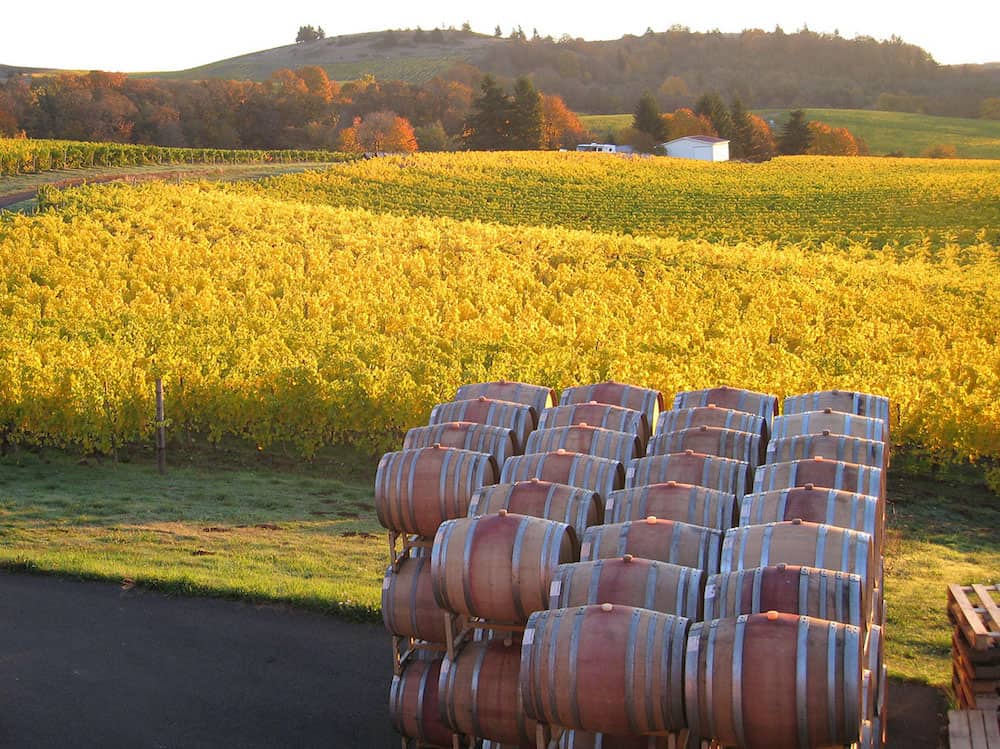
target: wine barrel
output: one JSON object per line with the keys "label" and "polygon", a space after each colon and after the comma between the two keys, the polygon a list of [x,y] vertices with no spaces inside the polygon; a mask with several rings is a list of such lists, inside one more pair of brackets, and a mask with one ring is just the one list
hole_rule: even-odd
{"label": "wine barrel", "polygon": [[445,447],[432,447],[386,453],[379,462],[375,483],[375,503],[378,520],[385,527],[391,530],[428,537],[433,536],[442,520],[466,516],[473,494],[485,485],[497,483],[498,473],[496,462],[487,454]]}
{"label": "wine barrel", "polygon": [[494,639],[485,641],[467,643],[452,661],[446,658],[442,665],[439,684],[440,710],[446,722],[455,732],[517,746],[535,746],[536,722],[527,716],[523,708],[519,682],[521,648],[518,643]]}
{"label": "wine barrel", "polygon": [[445,611],[438,606],[435,599],[431,582],[431,559],[427,556],[410,557],[403,560],[395,571],[389,566],[383,580],[381,600],[385,628],[393,634],[438,643],[446,643]]}
{"label": "wine barrel", "polygon": [[695,427],[673,431],[661,431],[650,440],[647,450],[648,456],[678,453],[691,449],[696,453],[712,455],[733,459],[749,464],[750,476],[757,466],[764,462],[764,444],[757,433],[737,431],[721,427],[702,425]]}
{"label": "wine barrel", "polygon": [[446,447],[450,447],[491,454],[499,466],[518,451],[517,437],[512,429],[473,422],[446,422],[438,424],[409,429],[404,438],[403,449],[413,449],[432,446],[436,444]]}
{"label": "wine barrel", "polygon": [[614,431],[584,424],[572,426],[538,429],[529,436],[524,452],[528,454],[554,452],[561,449],[570,452],[586,454],[617,461],[625,465],[631,460],[640,457],[641,449],[639,438],[631,433]]}
{"label": "wine barrel", "polygon": [[828,459],[876,467],[885,468],[888,455],[885,442],[863,439],[824,432],[819,434],[798,435],[789,437],[771,439],[767,446],[767,463],[778,463],[813,458],[818,456]]}
{"label": "wine barrel", "polygon": [[687,619],[644,609],[607,604],[535,612],[528,621],[521,652],[521,690],[527,715],[541,722],[586,731],[625,735],[679,730],[685,728],[683,672],[685,637],[689,624]]}
{"label": "wine barrel", "polygon": [[763,613],[772,610],[830,620],[861,627],[866,625],[865,603],[867,594],[862,578],[856,574],[781,563],[777,565],[752,568],[717,574],[708,579],[705,591],[705,619],[736,617],[745,614]]}
{"label": "wine barrel", "polygon": [[884,502],[883,481],[883,471],[879,468],[825,459],[821,457],[805,460],[797,460],[780,463],[771,463],[758,467],[754,481],[753,492],[758,493],[812,484],[816,487],[820,487],[876,496]]}
{"label": "wine barrel", "polygon": [[775,418],[772,427],[772,437],[781,438],[804,434],[814,434],[828,431],[833,434],[844,435],[885,442],[887,434],[886,426],[884,420],[867,417],[826,408],[820,411],[807,411],[779,416]]}
{"label": "wine barrel", "polygon": [[536,429],[538,425],[538,415],[545,409],[552,407],[555,401],[555,392],[550,388],[543,386],[518,382],[497,381],[490,382],[466,384],[459,388],[453,401],[460,401],[474,399],[482,397],[503,401],[518,403],[531,406],[533,410],[533,425]]}
{"label": "wine barrel", "polygon": [[524,624],[531,612],[546,608],[550,583],[559,564],[576,561],[574,532],[570,526],[554,521],[500,511],[492,515],[450,520],[442,524],[435,536],[431,560],[431,578],[434,595],[439,607],[455,613],[478,617],[500,624]]}
{"label": "wine barrel", "polygon": [[644,520],[594,526],[588,529],[581,544],[581,561],[592,561],[620,557],[626,555],[700,569],[712,575],[719,571],[720,548],[722,533],[716,530],[677,521],[664,520],[651,516]]}
{"label": "wine barrel", "polygon": [[639,439],[643,452],[651,434],[651,430],[646,415],[638,410],[593,401],[585,403],[580,403],[558,406],[547,409],[539,415],[539,429],[585,424],[610,430],[635,434]]}
{"label": "wine barrel", "polygon": [[760,435],[762,444],[766,444],[768,434],[766,420],[761,416],[734,409],[720,407],[713,403],[703,406],[699,406],[675,409],[661,413],[658,425],[658,433],[674,431],[702,426],[712,426]]}
{"label": "wine barrel", "polygon": [[623,465],[618,461],[564,451],[548,452],[513,457],[507,460],[502,469],[500,483],[510,483],[537,478],[541,480],[570,485],[596,492],[604,499],[614,490],[624,488],[625,482]]}
{"label": "wine barrel", "polygon": [[690,730],[696,735],[711,736],[723,745],[759,749],[779,747],[826,747],[857,742],[861,720],[861,631],[855,626],[786,613],[768,612],[693,624],[688,636],[685,670],[685,702]]}
{"label": "wine barrel", "polygon": [[512,513],[554,520],[570,525],[574,530],[578,543],[588,527],[603,523],[603,509],[599,495],[595,492],[563,484],[532,479],[513,483],[497,484],[485,487],[473,497],[469,512],[470,517],[493,514],[502,509]]}
{"label": "wine barrel", "polygon": [[885,702],[885,694],[887,686],[884,676],[886,671],[884,659],[884,630],[882,626],[875,624],[869,628],[865,642],[863,664],[872,672],[874,701],[874,715],[879,716],[883,714]]}
{"label": "wine barrel", "polygon": [[732,494],[739,498],[745,494],[749,484],[749,464],[732,459],[697,453],[689,450],[672,454],[651,456],[631,461],[626,472],[626,486],[629,488],[671,481],[695,485]]}
{"label": "wine barrel", "polygon": [[[858,574],[862,579],[865,591],[871,591],[876,569],[873,557],[872,537],[868,534],[821,524],[796,520],[729,529],[725,536],[722,550],[721,573],[785,563],[787,565],[800,565]],[[864,610],[866,621],[871,617],[871,611]],[[867,599],[866,606],[871,606]]]}
{"label": "wine barrel", "polygon": [[693,524],[724,531],[735,525],[735,494],[718,491],[695,485],[670,481],[663,483],[651,484],[612,492],[605,505],[605,523],[618,523],[643,519],[650,516]]}
{"label": "wine barrel", "polygon": [[664,410],[664,400],[661,391],[610,381],[600,383],[570,387],[563,390],[560,397],[560,405],[567,405],[594,402],[604,403],[640,411],[645,414],[651,431],[655,433],[659,413]]}
{"label": "wine barrel", "polygon": [[441,657],[431,660],[410,660],[401,673],[393,677],[390,688],[389,701],[389,717],[393,728],[404,737],[415,739],[432,747],[452,747],[452,729],[444,722],[439,705],[439,680],[442,664]]}
{"label": "wine barrel", "polygon": [[533,407],[517,403],[481,397],[473,399],[441,403],[432,409],[429,420],[430,425],[463,421],[479,423],[511,429],[516,435],[516,453],[521,452],[529,434],[535,428],[536,416]]}
{"label": "wine barrel", "polygon": [[747,390],[724,386],[715,388],[680,392],[674,398],[673,406],[674,410],[696,407],[705,407],[711,405],[753,414],[764,419],[769,433],[772,420],[778,413],[778,400],[777,396]]}
{"label": "wine barrel", "polygon": [[868,495],[815,487],[811,483],[803,487],[748,494],[742,499],[739,525],[755,525],[796,519],[870,533],[874,540],[876,554],[882,547],[882,531],[879,498]]}
{"label": "wine barrel", "polygon": [[821,411],[827,408],[838,411],[879,419],[885,422],[886,430],[889,431],[890,413],[890,402],[888,397],[851,391],[826,390],[785,397],[783,404],[783,413],[787,415],[811,411]]}
{"label": "wine barrel", "polygon": [[705,573],[698,569],[635,557],[627,554],[622,557],[563,565],[558,568],[551,584],[548,609],[567,608],[607,602],[678,615],[693,620],[702,620],[704,583]]}
{"label": "wine barrel", "polygon": [[677,736],[668,736],[634,735],[623,736],[572,730],[561,733],[557,749],[672,749],[683,745],[676,743]]}

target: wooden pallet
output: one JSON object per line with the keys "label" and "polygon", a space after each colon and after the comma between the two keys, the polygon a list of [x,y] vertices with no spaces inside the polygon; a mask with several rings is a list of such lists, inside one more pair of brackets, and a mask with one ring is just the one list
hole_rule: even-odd
{"label": "wooden pallet", "polygon": [[973,649],[981,651],[1000,651],[1000,585],[981,585],[963,586],[952,584],[948,586],[948,611],[959,630]]}
{"label": "wooden pallet", "polygon": [[996,712],[977,710],[950,710],[949,715],[949,741],[950,749],[1000,749],[1000,726]]}

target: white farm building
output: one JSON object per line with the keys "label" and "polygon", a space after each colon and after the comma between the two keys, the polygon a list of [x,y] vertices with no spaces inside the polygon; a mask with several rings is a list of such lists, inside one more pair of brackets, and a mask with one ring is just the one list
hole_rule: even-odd
{"label": "white farm building", "polygon": [[660,145],[668,157],[683,158],[719,162],[729,160],[729,141],[716,137],[701,135],[693,135],[675,139]]}

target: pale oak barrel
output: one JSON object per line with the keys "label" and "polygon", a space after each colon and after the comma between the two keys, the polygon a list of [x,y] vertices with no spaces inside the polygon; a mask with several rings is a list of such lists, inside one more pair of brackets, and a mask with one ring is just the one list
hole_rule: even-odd
{"label": "pale oak barrel", "polygon": [[713,388],[680,392],[674,398],[673,409],[713,406],[741,411],[764,418],[769,434],[771,421],[778,413],[778,396],[743,389],[724,386]]}
{"label": "pale oak barrel", "polygon": [[888,434],[884,420],[834,410],[828,408],[820,411],[808,411],[783,415],[775,418],[772,427],[772,437],[781,438],[804,434],[814,434],[828,431],[833,434],[844,435],[885,442]]}
{"label": "pale oak barrel", "polygon": [[749,464],[750,476],[757,466],[763,464],[765,454],[764,450],[765,444],[758,433],[739,431],[715,426],[701,425],[694,427],[672,431],[662,431],[650,440],[647,450],[647,456],[676,453],[692,450],[696,453],[713,455],[736,460]]}
{"label": "pale oak barrel", "polygon": [[555,392],[549,387],[519,382],[498,381],[494,382],[474,383],[464,385],[459,388],[453,400],[458,401],[474,399],[481,397],[524,404],[533,407],[533,424],[536,428],[538,416],[543,410],[554,406]]}
{"label": "pale oak barrel", "polygon": [[499,624],[524,624],[532,612],[546,608],[551,580],[559,564],[577,561],[575,533],[570,526],[554,521],[500,511],[494,514],[453,520],[443,523],[435,536],[431,559],[431,578],[435,599],[440,607],[452,612],[480,618]]}
{"label": "pale oak barrel", "polygon": [[756,749],[829,747],[857,742],[861,723],[861,630],[855,626],[786,613],[768,612],[693,624],[688,636],[685,670],[685,702],[690,730],[697,735],[714,738],[723,745]]}
{"label": "pale oak barrel", "polygon": [[540,722],[592,732],[632,734],[679,730],[685,728],[683,672],[685,636],[690,622],[685,618],[632,607],[606,604],[536,612],[529,620],[522,647],[521,668],[521,691],[526,712]]}
{"label": "pale oak barrel", "polygon": [[438,689],[442,658],[430,660],[410,660],[401,673],[393,677],[390,688],[389,703],[389,718],[394,729],[403,736],[421,741],[430,746],[439,747],[452,747],[452,730],[445,722],[440,710]]}
{"label": "pale oak barrel", "polygon": [[721,531],[676,521],[665,520],[650,516],[644,520],[594,526],[588,529],[581,544],[581,561],[592,561],[623,556],[629,554],[635,557],[700,569],[712,575],[719,571]]}
{"label": "pale oak barrel", "polygon": [[765,444],[768,437],[767,422],[763,417],[744,411],[721,407],[711,403],[705,406],[698,406],[672,409],[661,413],[658,425],[658,433],[673,431],[701,426],[711,426],[758,434]]}
{"label": "pale oak barrel", "polygon": [[409,556],[400,563],[395,571],[389,566],[383,580],[381,603],[384,623],[387,630],[393,634],[441,644],[446,642],[445,611],[438,606],[434,596],[431,580],[431,561],[429,556]]}
{"label": "pale oak barrel", "polygon": [[438,445],[491,454],[496,461],[498,466],[502,466],[506,459],[518,452],[517,436],[512,429],[473,422],[458,422],[448,422],[409,429],[404,438],[403,449],[413,449]]}
{"label": "pale oak barrel", "polygon": [[561,449],[570,452],[575,452],[618,461],[624,465],[643,454],[638,436],[627,432],[619,432],[585,424],[562,427],[547,428],[535,430],[529,437],[524,450],[525,454],[554,452]]}
{"label": "pale oak barrel", "polygon": [[746,493],[749,486],[749,464],[744,462],[722,457],[697,453],[691,450],[671,454],[650,456],[631,461],[627,468],[626,477],[626,488],[632,488],[650,484],[665,483],[672,480],[681,483],[691,484],[719,491],[730,493],[740,498]]}
{"label": "pale oak barrel", "polygon": [[560,405],[568,405],[595,401],[640,411],[645,414],[651,431],[655,433],[659,413],[664,410],[664,399],[661,391],[610,381],[600,383],[570,387],[563,390],[560,396]]}
{"label": "pale oak barrel", "polygon": [[770,610],[836,621],[861,627],[866,626],[866,593],[861,575],[800,565],[782,564],[744,569],[715,575],[708,579],[705,591],[705,619],[737,617],[744,614],[765,613]]}
{"label": "pale oak barrel", "polygon": [[496,462],[491,455],[446,447],[431,447],[386,453],[379,462],[375,483],[375,498],[376,512],[380,523],[390,530],[427,537],[433,536],[442,521],[466,516],[473,495],[485,485],[496,484],[498,477]]}
{"label": "pale oak barrel", "polygon": [[755,474],[753,490],[756,493],[807,485],[811,484],[815,486],[875,496],[884,502],[884,476],[881,468],[816,457],[808,460],[797,460],[779,463],[771,463],[758,467]]}
{"label": "pale oak barrel", "polygon": [[591,402],[562,405],[547,409],[539,415],[539,428],[550,428],[580,424],[585,424],[611,430],[635,434],[640,440],[643,451],[652,432],[646,414],[638,410],[592,401]]}
{"label": "pale oak barrel", "polygon": [[876,467],[885,468],[888,455],[885,442],[823,432],[819,434],[810,434],[771,439],[767,446],[766,458],[768,463],[780,463],[817,457]]}
{"label": "pale oak barrel", "polygon": [[624,466],[618,461],[565,451],[548,452],[513,457],[507,460],[502,469],[500,483],[510,483],[537,478],[541,480],[570,485],[597,492],[604,500],[611,492],[625,487]]}
{"label": "pale oak barrel", "polygon": [[783,413],[787,415],[811,411],[821,411],[827,408],[838,411],[879,419],[885,422],[887,433],[890,426],[890,400],[884,396],[851,391],[835,390],[826,390],[785,397],[783,404]]}
{"label": "pale oak barrel", "polygon": [[554,520],[573,526],[578,543],[588,527],[602,523],[604,519],[603,508],[600,497],[596,492],[568,485],[535,479],[526,481],[498,484],[484,487],[474,496],[469,509],[469,516],[494,514],[502,509],[512,513]]}
{"label": "pale oak barrel", "polygon": [[432,409],[429,419],[429,425],[463,421],[480,423],[509,429],[515,433],[517,443],[515,452],[521,452],[529,434],[535,427],[536,417],[533,407],[518,403],[481,397],[473,399],[441,403]]}
{"label": "pale oak barrel", "polygon": [[650,484],[613,492],[605,503],[605,523],[618,523],[643,519],[650,516],[702,526],[724,531],[736,525],[735,494],[669,480],[664,483]]}
{"label": "pale oak barrel", "polygon": [[557,570],[550,588],[549,609],[574,607],[602,603],[626,605],[684,617],[696,621],[702,619],[703,599],[705,573],[699,569],[625,555],[620,558],[612,558],[561,565]]}

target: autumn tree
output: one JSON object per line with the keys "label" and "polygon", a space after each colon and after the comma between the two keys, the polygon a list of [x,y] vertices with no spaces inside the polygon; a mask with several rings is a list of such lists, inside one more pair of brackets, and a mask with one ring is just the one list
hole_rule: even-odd
{"label": "autumn tree", "polygon": [[778,140],[779,152],[784,155],[805,154],[811,143],[812,137],[805,111],[801,109],[792,110],[782,130]]}
{"label": "autumn tree", "polygon": [[649,135],[655,143],[662,141],[666,135],[664,125],[658,104],[651,93],[647,92],[640,97],[633,116],[632,128],[637,131]]}
{"label": "autumn tree", "polygon": [[542,144],[543,119],[542,100],[541,96],[527,77],[517,78],[510,103],[508,143],[510,148],[516,150],[538,150]]}
{"label": "autumn tree", "polygon": [[561,148],[569,148],[588,140],[589,135],[577,115],[568,109],[560,96],[542,94],[542,113],[543,117],[542,134],[542,148],[554,150]]}
{"label": "autumn tree", "polygon": [[681,108],[672,113],[663,115],[662,119],[664,124],[665,140],[672,140],[686,136],[701,135],[716,136],[716,132],[708,118],[697,114],[689,108]]}
{"label": "autumn tree", "polygon": [[466,143],[469,148],[481,150],[501,150],[507,148],[511,116],[511,100],[492,76],[488,75],[483,78],[481,86],[481,94],[472,103],[473,110],[464,135]]}
{"label": "autumn tree", "polygon": [[810,136],[810,143],[805,153],[815,155],[857,156],[860,152],[858,144],[853,135],[845,128],[835,128],[825,123],[817,121],[810,121],[808,125]]}
{"label": "autumn tree", "polygon": [[757,115],[749,114],[748,119],[750,130],[750,141],[749,148],[746,158],[754,162],[761,162],[770,160],[777,152],[777,145],[771,129],[766,121]]}

